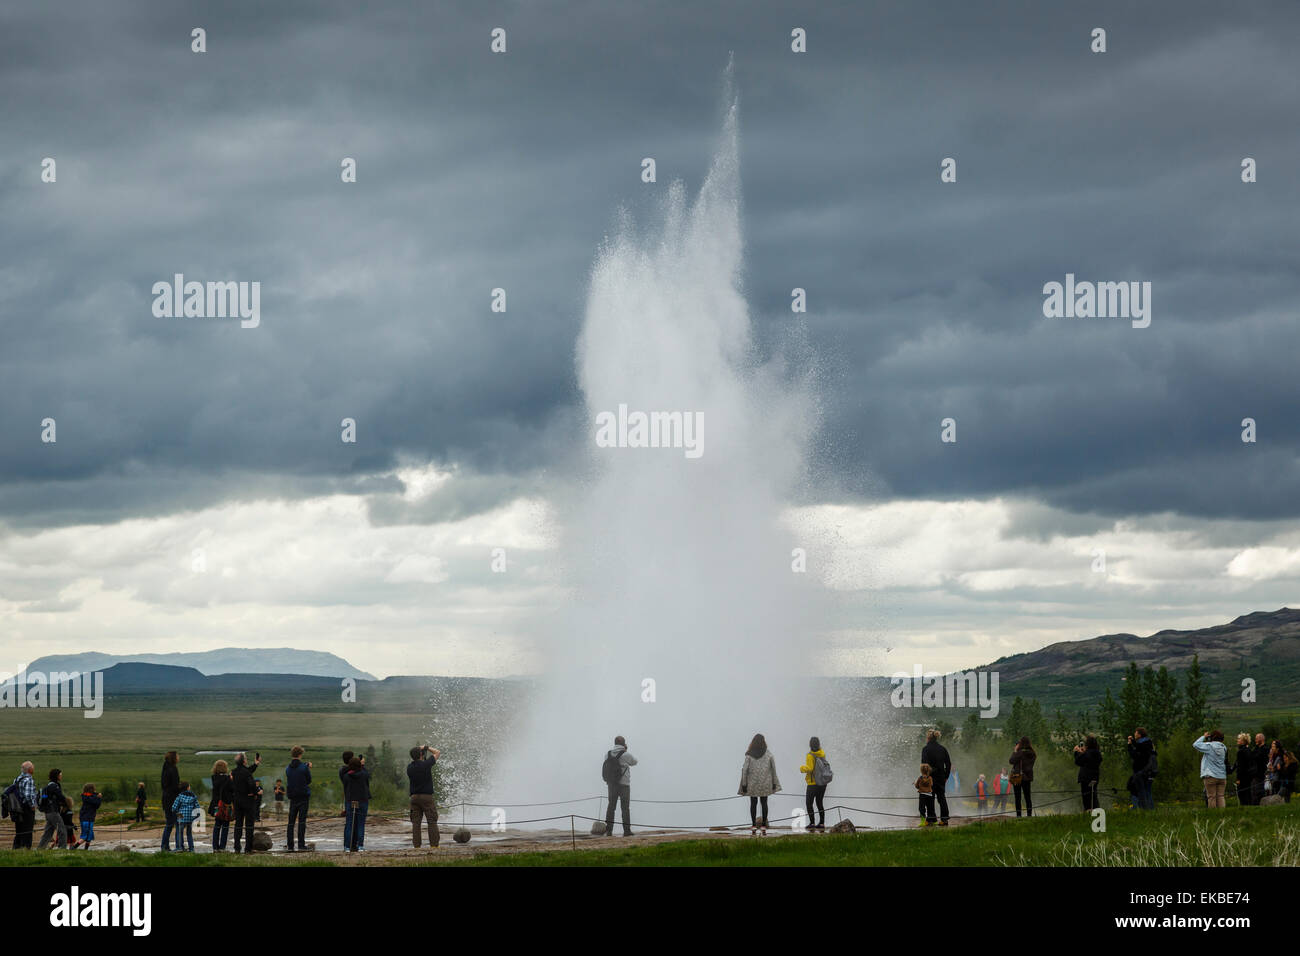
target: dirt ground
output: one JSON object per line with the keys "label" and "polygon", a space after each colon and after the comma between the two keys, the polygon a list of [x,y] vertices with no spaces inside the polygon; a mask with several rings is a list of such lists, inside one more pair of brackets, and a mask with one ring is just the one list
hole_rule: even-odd
{"label": "dirt ground", "polygon": [[[315,846],[306,856],[325,856],[338,865],[371,866],[433,854],[450,857],[507,854],[527,852],[562,852],[577,849],[610,848],[702,839],[753,839],[748,827],[714,830],[637,830],[631,838],[595,836],[590,831],[591,821],[575,820],[575,829],[507,829],[498,833],[475,827],[467,844],[457,844],[452,837],[458,827],[451,820],[440,821],[440,846],[432,850],[427,843],[427,827],[422,833],[424,846],[417,850],[412,847],[410,820],[399,814],[375,814],[366,819],[366,849],[359,853],[343,853],[343,818],[337,815],[312,817],[307,826],[307,840]],[[113,849],[123,843],[136,852],[158,852],[162,826],[134,829],[123,834],[114,826],[97,827],[96,850]],[[265,830],[272,839],[272,854],[285,855],[285,819],[272,813],[257,823],[257,829]],[[196,852],[211,853],[210,820],[202,833],[194,833]],[[766,839],[794,836],[789,829],[772,828]],[[952,817],[954,827],[977,821],[975,817]],[[233,833],[226,848],[233,848]]]}

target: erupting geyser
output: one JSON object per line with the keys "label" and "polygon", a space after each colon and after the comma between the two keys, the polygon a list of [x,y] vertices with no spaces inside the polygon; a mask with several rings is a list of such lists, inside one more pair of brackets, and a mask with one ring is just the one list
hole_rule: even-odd
{"label": "erupting geyser", "polygon": [[[798,772],[810,734],[829,735],[816,716],[823,710],[804,677],[819,670],[812,638],[825,623],[811,618],[806,576],[792,572],[792,550],[799,545],[782,523],[783,510],[804,473],[805,452],[816,420],[808,393],[790,385],[782,365],[757,356],[741,282],[743,265],[737,108],[729,71],[723,131],[707,177],[693,203],[680,181],[668,187],[657,225],[639,229],[625,213],[596,256],[576,360],[588,418],[582,454],[590,458],[590,479],[558,505],[562,529],[560,556],[572,594],[560,628],[542,644],[546,679],[527,729],[491,787],[495,799],[552,800],[601,793],[600,760],[616,734],[624,735],[639,763],[632,776],[634,799],[685,799],[735,794],[744,750],[755,731],[768,735],[787,794],[803,794]],[[634,824],[740,822],[746,814],[738,802],[724,808],[634,805]],[[637,440],[634,412],[646,426]],[[687,428],[699,442],[693,454]]]}

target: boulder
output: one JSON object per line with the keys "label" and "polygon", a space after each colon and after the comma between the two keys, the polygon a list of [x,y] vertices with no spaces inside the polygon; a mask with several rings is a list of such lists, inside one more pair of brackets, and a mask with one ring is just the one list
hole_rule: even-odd
{"label": "boulder", "polygon": [[471,838],[471,831],[466,828],[462,827],[456,830],[453,836],[454,841],[460,844],[465,844],[469,842]]}
{"label": "boulder", "polygon": [[845,819],[827,828],[826,832],[831,833],[843,833],[852,834],[856,833],[856,829],[853,823],[849,820]]}
{"label": "boulder", "polygon": [[254,830],[251,846],[254,851],[270,851],[273,846],[272,840],[270,834],[264,830]]}
{"label": "boulder", "polygon": [[591,835],[601,836],[604,835],[606,831],[605,824],[601,821],[593,821],[591,828]]}
{"label": "boulder", "polygon": [[1277,794],[1270,794],[1272,795],[1263,796],[1259,804],[1261,806],[1272,806],[1281,805],[1285,802],[1282,796]]}

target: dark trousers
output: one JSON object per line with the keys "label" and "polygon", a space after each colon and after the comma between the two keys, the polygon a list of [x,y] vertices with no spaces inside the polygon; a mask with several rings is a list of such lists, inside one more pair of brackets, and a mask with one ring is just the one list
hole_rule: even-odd
{"label": "dark trousers", "polygon": [[194,852],[193,830],[193,826],[192,822],[178,822],[176,831],[178,848],[182,850],[188,849],[189,852]]}
{"label": "dark trousers", "polygon": [[364,835],[365,823],[368,812],[368,802],[349,802],[347,822],[345,826],[345,850],[356,851],[364,848]]}
{"label": "dark trousers", "polygon": [[946,781],[940,781],[936,779],[933,784],[934,791],[933,795],[938,804],[940,820],[945,821],[949,820],[949,810],[946,798]]}
{"label": "dark trousers", "polygon": [[305,848],[306,826],[310,797],[290,797],[289,806],[286,843],[287,849],[291,850],[295,849],[295,819],[297,824],[297,847]]}
{"label": "dark trousers", "polygon": [[1099,800],[1097,791],[1098,781],[1089,781],[1081,783],[1081,791],[1083,806],[1083,810],[1087,812],[1099,807]]}
{"label": "dark trousers", "polygon": [[1236,794],[1240,805],[1244,806],[1253,805],[1253,794],[1251,782],[1248,780],[1238,780],[1236,784]]}
{"label": "dark trousers", "polygon": [[229,819],[225,821],[217,820],[214,816],[212,826],[212,844],[214,851],[220,851],[226,848],[230,827]]}
{"label": "dark trousers", "polygon": [[824,799],[827,787],[823,785],[808,785],[806,791],[806,810],[809,826],[813,826],[813,811],[815,802],[819,815],[819,821],[817,825],[824,827],[825,821]]}
{"label": "dark trousers", "polygon": [[[165,816],[165,824],[161,841],[161,849],[166,850],[171,849],[170,838],[177,825],[177,818],[170,806],[175,799],[173,795],[169,800],[166,794],[163,799],[163,808]],[[176,833],[176,849],[181,849],[179,833]]]}
{"label": "dark trousers", "polygon": [[936,822],[935,802],[933,793],[918,793],[918,799],[919,811],[921,817],[931,823]]}
{"label": "dark trousers", "polygon": [[252,842],[256,810],[256,806],[243,806],[237,803],[234,807],[234,852],[241,853],[241,835],[243,844],[243,852],[252,853]]}
{"label": "dark trousers", "polygon": [[13,849],[31,849],[33,844],[33,837],[36,811],[34,807],[24,807],[20,815],[14,819],[15,831],[13,842]]}
{"label": "dark trousers", "polygon": [[750,813],[752,826],[758,826],[757,819],[757,812],[761,801],[762,818],[762,826],[766,830],[768,818],[768,796],[757,797],[750,796]]}
{"label": "dark trousers", "polygon": [[611,835],[613,830],[616,802],[621,803],[621,818],[624,836],[632,835],[630,820],[630,784],[608,784],[608,799],[606,815],[606,835]]}
{"label": "dark trousers", "polygon": [[429,842],[432,847],[440,846],[437,808],[435,799],[432,794],[411,794],[409,805],[410,820],[412,825],[412,834],[413,846],[418,849],[422,845],[421,822],[423,821],[427,828]]}
{"label": "dark trousers", "polygon": [[143,822],[145,818],[144,815],[144,803],[136,803],[135,822]]}
{"label": "dark trousers", "polygon": [[1032,817],[1032,806],[1031,781],[1025,781],[1020,784],[1013,786],[1014,801],[1016,808],[1016,814],[1018,817],[1022,815],[1022,794],[1025,811],[1025,815]]}

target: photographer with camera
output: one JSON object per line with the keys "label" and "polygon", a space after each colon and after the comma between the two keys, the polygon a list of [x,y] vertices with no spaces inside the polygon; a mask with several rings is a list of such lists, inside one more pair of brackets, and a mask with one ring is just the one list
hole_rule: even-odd
{"label": "photographer with camera", "polygon": [[1083,807],[1084,812],[1088,812],[1098,807],[1098,789],[1102,756],[1097,739],[1094,735],[1088,734],[1083,743],[1073,747],[1074,761],[1079,768],[1077,779],[1081,787]]}
{"label": "photographer with camera", "polygon": [[422,844],[421,831],[421,820],[427,825],[430,848],[438,848],[439,841],[438,815],[433,780],[433,768],[441,752],[427,744],[420,747],[412,747],[409,752],[412,761],[405,770],[409,779],[410,815],[414,849],[420,849]]}
{"label": "photographer with camera", "polygon": [[1127,749],[1130,756],[1132,773],[1130,790],[1134,795],[1134,800],[1138,809],[1154,809],[1152,790],[1152,781],[1157,772],[1158,758],[1154,742],[1143,727],[1137,727],[1132,735],[1127,738]]}
{"label": "photographer with camera", "polygon": [[1193,748],[1201,754],[1200,775],[1204,785],[1208,808],[1224,808],[1226,804],[1225,798],[1227,777],[1226,762],[1226,748],[1223,731],[1217,729],[1206,733],[1192,742]]}

